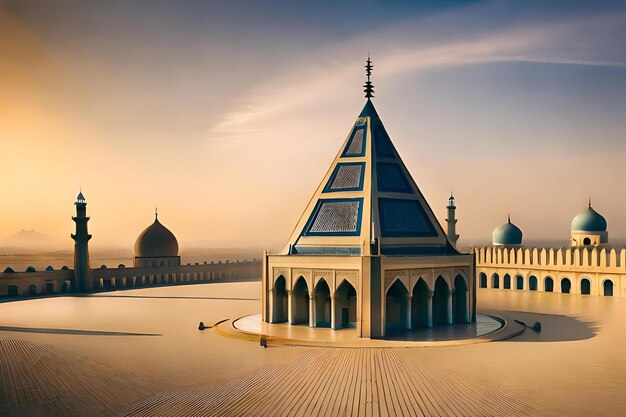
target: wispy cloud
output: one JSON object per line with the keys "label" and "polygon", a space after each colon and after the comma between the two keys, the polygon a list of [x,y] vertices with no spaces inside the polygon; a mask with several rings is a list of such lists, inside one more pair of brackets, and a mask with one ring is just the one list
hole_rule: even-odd
{"label": "wispy cloud", "polygon": [[[344,57],[354,57],[354,51],[363,49],[363,44],[379,52],[375,54],[375,76],[377,81],[384,81],[401,74],[458,66],[508,62],[626,68],[626,62],[605,57],[599,60],[597,54],[605,52],[601,46],[601,34],[617,30],[625,32],[626,14],[612,15],[528,25],[499,31],[465,40],[452,39],[439,42],[432,47],[418,43],[422,29],[419,21],[406,22],[401,25],[383,30],[311,53],[302,61],[256,87],[240,100],[246,106],[226,113],[220,122],[212,127],[209,132],[210,136],[243,138],[265,132],[268,126],[277,127],[275,121],[299,114],[300,110],[315,105],[322,106],[333,99],[334,93],[348,83],[354,83],[355,66]],[[577,47],[580,42],[586,45],[597,43],[597,48],[585,49]],[[440,24],[455,24],[443,19]],[[323,64],[310,64],[323,59]],[[413,38],[417,46],[409,46]]]}

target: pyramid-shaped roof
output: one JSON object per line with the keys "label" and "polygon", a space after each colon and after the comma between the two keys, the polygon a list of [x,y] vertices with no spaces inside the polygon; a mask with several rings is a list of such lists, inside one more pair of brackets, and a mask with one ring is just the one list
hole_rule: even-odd
{"label": "pyramid-shaped roof", "polygon": [[330,167],[302,215],[290,239],[286,250],[289,254],[316,255],[407,255],[456,254],[434,214],[406,167],[388,135],[372,102],[369,98]]}

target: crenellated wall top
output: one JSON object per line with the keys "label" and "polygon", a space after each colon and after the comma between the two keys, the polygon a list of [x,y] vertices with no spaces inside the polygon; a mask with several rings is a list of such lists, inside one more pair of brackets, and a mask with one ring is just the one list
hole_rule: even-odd
{"label": "crenellated wall top", "polygon": [[535,247],[484,246],[486,247],[472,247],[470,252],[475,254],[477,267],[503,266],[508,267],[525,267],[553,269],[557,267],[564,267],[578,269],[598,269],[616,272],[621,271],[626,271],[626,247],[618,248],[607,246],[581,247],[563,247],[557,248]]}

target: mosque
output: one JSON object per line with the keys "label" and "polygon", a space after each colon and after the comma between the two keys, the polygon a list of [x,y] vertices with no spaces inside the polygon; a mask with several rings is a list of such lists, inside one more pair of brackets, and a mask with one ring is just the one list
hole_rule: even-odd
{"label": "mosque", "polygon": [[259,278],[261,262],[256,260],[194,263],[185,265],[181,263],[178,242],[174,234],[160,222],[156,211],[154,222],[139,235],[134,246],[133,267],[122,265],[111,268],[104,265],[98,268],[91,268],[89,254],[89,242],[92,237],[88,232],[87,202],[81,190],[75,202],[76,216],[72,217],[76,227],[75,233],[70,236],[75,241],[73,270],[66,266],[56,270],[50,266],[44,271],[37,271],[30,268],[24,272],[17,272],[8,267],[0,275],[0,296],[18,297],[62,293],[88,292],[139,287],[232,280],[250,280]]}
{"label": "mosque", "polygon": [[361,338],[382,338],[391,333],[413,328],[474,322],[476,311],[474,255],[457,252],[455,246],[457,241],[454,197],[448,203],[448,230],[446,234],[403,162],[386,131],[373,103],[373,86],[370,80],[372,66],[369,57],[366,65],[367,81],[364,85],[367,101],[297,224],[285,248],[277,254],[264,253],[262,289],[262,318],[264,322],[337,329],[354,327]]}
{"label": "mosque", "polygon": [[609,245],[607,225],[606,219],[594,209],[589,201],[588,207],[573,218],[571,225],[570,247],[562,248],[522,247],[523,232],[519,227],[512,223],[509,216],[508,222],[496,228],[493,232],[492,240],[493,246],[473,248],[472,252],[476,255],[476,266],[479,279],[479,288],[507,289],[589,295],[612,296],[626,296],[626,248],[616,249]]}

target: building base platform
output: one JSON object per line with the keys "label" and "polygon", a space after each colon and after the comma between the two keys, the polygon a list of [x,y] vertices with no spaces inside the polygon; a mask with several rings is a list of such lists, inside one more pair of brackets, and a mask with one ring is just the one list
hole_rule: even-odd
{"label": "building base platform", "polygon": [[357,329],[350,328],[333,331],[329,328],[312,328],[305,325],[290,325],[286,323],[273,324],[263,323],[260,314],[246,316],[236,319],[219,322],[213,329],[224,336],[259,342],[263,335],[269,345],[289,345],[331,347],[418,347],[463,345],[508,339],[522,333],[525,328],[514,322],[510,323],[506,320],[496,316],[478,313],[476,323],[441,326],[431,329],[421,329],[392,333],[388,339],[366,339],[358,337]]}

